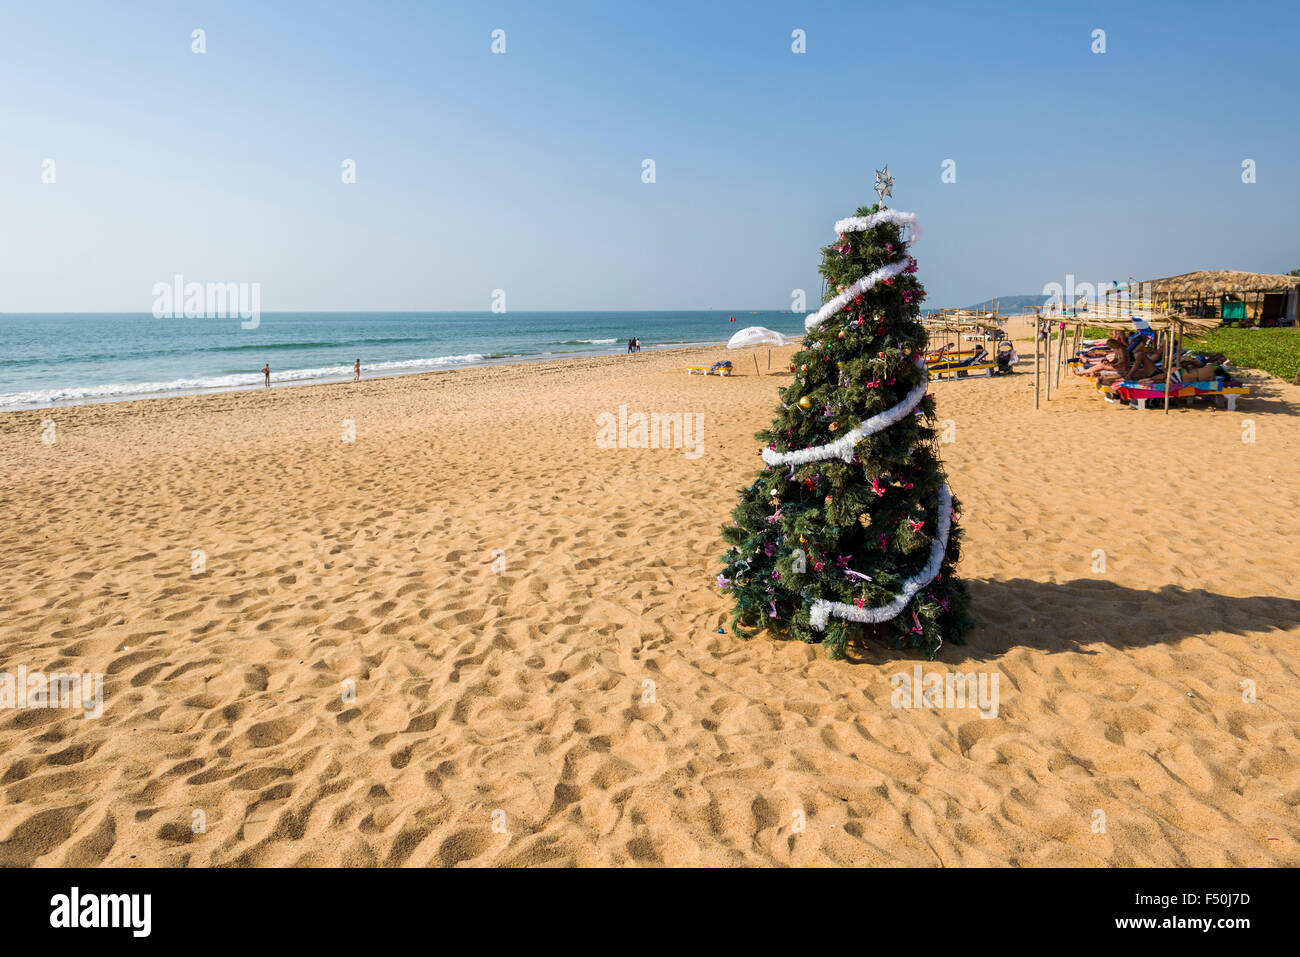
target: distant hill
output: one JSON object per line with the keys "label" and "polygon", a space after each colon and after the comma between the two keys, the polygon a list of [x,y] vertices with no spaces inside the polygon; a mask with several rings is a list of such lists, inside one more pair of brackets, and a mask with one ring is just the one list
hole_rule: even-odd
{"label": "distant hill", "polygon": [[[999,313],[1005,315],[1014,315],[1020,313],[1030,306],[1041,306],[1047,297],[1038,293],[1037,295],[1014,295],[997,297],[996,301]],[[991,299],[964,308],[979,311],[992,310],[995,301]]]}

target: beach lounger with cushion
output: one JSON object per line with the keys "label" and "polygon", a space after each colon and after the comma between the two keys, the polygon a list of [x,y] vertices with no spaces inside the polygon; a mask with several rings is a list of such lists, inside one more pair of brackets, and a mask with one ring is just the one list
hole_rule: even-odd
{"label": "beach lounger with cushion", "polygon": [[991,376],[996,364],[988,361],[988,363],[958,363],[930,365],[928,370],[932,378],[939,379],[948,376],[952,378],[965,378],[983,376]]}
{"label": "beach lounger with cushion", "polygon": [[[1169,399],[1212,398],[1223,397],[1228,411],[1235,411],[1237,397],[1242,395],[1249,396],[1251,392],[1248,386],[1224,386],[1222,381],[1186,383],[1170,388]],[[1148,401],[1153,400],[1163,402],[1165,395],[1164,383],[1154,383],[1144,386],[1130,380],[1125,380],[1114,383],[1108,390],[1111,395],[1127,401],[1135,408],[1144,409]]]}
{"label": "beach lounger with cushion", "polygon": [[972,359],[980,353],[976,350],[963,350],[961,351],[951,351],[941,354],[937,352],[926,353],[925,358],[926,365],[932,367],[939,364],[949,364]]}

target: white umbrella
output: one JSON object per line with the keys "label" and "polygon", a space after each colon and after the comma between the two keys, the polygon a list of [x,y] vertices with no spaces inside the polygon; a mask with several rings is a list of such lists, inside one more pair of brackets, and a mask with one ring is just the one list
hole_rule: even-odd
{"label": "white umbrella", "polygon": [[[764,327],[755,326],[744,328],[733,335],[726,345],[728,349],[756,347],[764,345],[768,345],[768,366],[770,370],[770,347],[775,346],[793,346],[794,342],[790,337]],[[757,374],[761,375],[755,353],[754,360]]]}

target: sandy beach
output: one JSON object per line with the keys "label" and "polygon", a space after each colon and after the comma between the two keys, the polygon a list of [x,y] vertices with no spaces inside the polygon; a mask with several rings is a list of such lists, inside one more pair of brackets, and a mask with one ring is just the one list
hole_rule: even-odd
{"label": "sandy beach", "polygon": [[[966,646],[945,646],[935,662],[871,645],[836,663],[817,646],[721,633],[731,606],[716,586],[721,525],[759,465],[753,433],[768,423],[792,348],[773,351],[771,374],[740,352],[733,379],[685,375],[683,365],[728,356],[716,348],[463,370],[371,381],[0,414],[0,669],[103,674],[102,716],[55,708],[0,709],[0,865],[1300,865],[1300,592],[1294,547],[1300,509],[1300,387],[1249,374],[1258,393],[1235,410],[1136,411],[1109,405],[1074,378],[1035,414],[1031,365],[1011,377],[933,384],[953,441],[941,448],[966,534],[961,574],[970,581],[977,627]],[[968,708],[896,707],[893,675],[925,673],[998,676],[996,716]],[[698,448],[598,448],[598,418],[634,412],[703,415]]]}

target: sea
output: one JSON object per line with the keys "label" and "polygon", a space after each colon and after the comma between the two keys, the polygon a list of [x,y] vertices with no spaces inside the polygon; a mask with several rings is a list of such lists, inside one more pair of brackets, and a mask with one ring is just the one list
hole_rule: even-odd
{"label": "sea", "polygon": [[748,311],[517,312],[499,313],[418,312],[367,312],[263,313],[253,329],[237,318],[156,318],[152,313],[0,314],[0,410],[30,409],[63,405],[263,388],[262,365],[270,366],[272,386],[351,379],[354,360],[361,359],[363,378],[472,366],[627,353],[627,339],[639,336],[643,351],[698,345],[723,345],[738,329],[761,325],[798,339],[803,333],[803,313]]}

